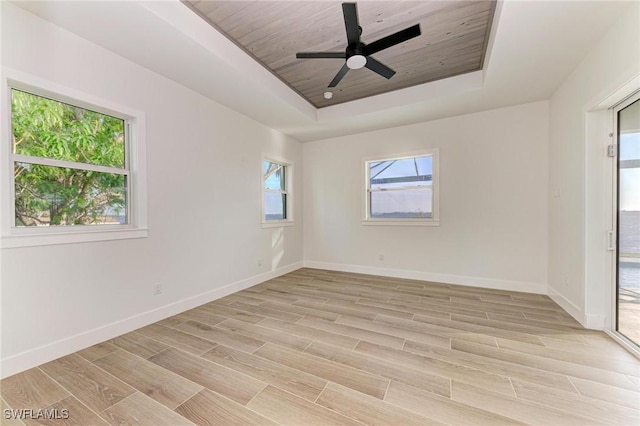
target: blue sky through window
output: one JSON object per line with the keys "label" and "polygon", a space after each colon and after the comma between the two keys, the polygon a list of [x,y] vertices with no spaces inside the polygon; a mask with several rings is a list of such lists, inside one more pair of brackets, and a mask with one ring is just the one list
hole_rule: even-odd
{"label": "blue sky through window", "polygon": [[[632,168],[620,168],[620,180],[619,184],[620,196],[620,209],[624,211],[640,211],[640,168],[636,167]],[[635,160],[640,160],[640,133],[630,133],[620,134],[619,147],[619,155],[620,161]]]}

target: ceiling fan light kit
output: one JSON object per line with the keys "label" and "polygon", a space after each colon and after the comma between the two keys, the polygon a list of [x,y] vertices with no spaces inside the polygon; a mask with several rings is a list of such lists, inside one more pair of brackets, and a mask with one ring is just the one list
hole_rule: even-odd
{"label": "ceiling fan light kit", "polygon": [[365,66],[367,62],[367,58],[363,55],[356,54],[356,55],[351,56],[347,59],[346,63],[349,69],[360,69],[364,67]]}
{"label": "ceiling fan light kit", "polygon": [[356,3],[342,3],[343,13],[348,44],[344,52],[300,52],[296,54],[296,58],[301,59],[326,58],[337,59],[346,59],[345,63],[327,87],[336,87],[350,69],[360,69],[365,67],[389,80],[396,72],[369,55],[373,54],[421,35],[419,24],[407,28],[368,44],[363,43],[360,38],[363,29],[359,26]]}

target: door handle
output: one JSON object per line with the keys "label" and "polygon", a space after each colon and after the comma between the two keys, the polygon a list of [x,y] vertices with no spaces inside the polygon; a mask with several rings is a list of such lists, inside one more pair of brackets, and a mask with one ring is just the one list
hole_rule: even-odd
{"label": "door handle", "polygon": [[615,236],[616,238],[614,231],[608,231],[607,236],[607,250],[610,251],[615,251],[616,249],[616,245]]}

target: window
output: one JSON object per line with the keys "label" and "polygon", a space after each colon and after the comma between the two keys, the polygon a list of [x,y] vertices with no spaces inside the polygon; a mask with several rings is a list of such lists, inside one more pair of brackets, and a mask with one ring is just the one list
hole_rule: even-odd
{"label": "window", "polygon": [[433,150],[428,152],[398,157],[369,159],[365,161],[365,178],[366,184],[364,224],[397,225],[425,225],[429,226],[438,225],[438,164],[437,151]]}
{"label": "window", "polygon": [[[142,212],[144,189],[141,184],[141,168],[137,167],[136,179],[132,170],[131,139],[140,140],[132,136],[131,125],[137,118],[92,105],[86,102],[18,83],[9,82],[8,95],[10,126],[9,163],[2,182],[10,182],[6,193],[12,195],[7,207],[3,202],[3,210],[10,213],[7,220],[3,217],[3,247],[49,244],[140,237],[147,234],[133,231],[141,230],[145,222]],[[143,147],[138,143],[135,150],[138,160]],[[82,233],[91,235],[83,239]],[[74,235],[65,240],[64,235]]]}
{"label": "window", "polygon": [[265,159],[262,166],[263,186],[263,211],[262,220],[263,226],[278,226],[292,223],[291,200],[291,195],[289,191],[291,177],[292,165],[283,162]]}

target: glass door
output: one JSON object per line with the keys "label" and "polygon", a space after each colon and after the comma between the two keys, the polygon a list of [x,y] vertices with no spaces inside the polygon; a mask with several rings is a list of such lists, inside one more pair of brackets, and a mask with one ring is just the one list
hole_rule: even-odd
{"label": "glass door", "polygon": [[616,120],[618,153],[617,158],[617,286],[616,296],[617,314],[617,331],[636,345],[640,346],[640,96],[636,94],[617,108]]}

